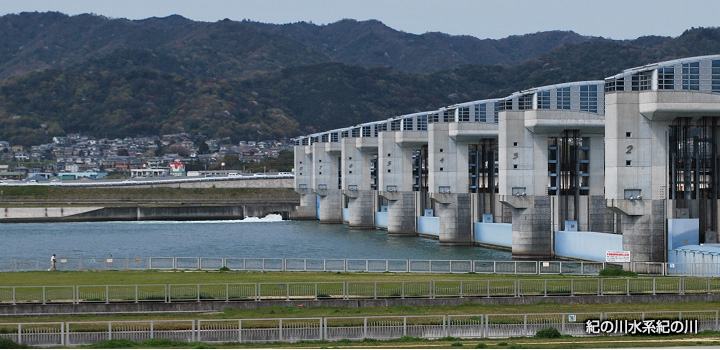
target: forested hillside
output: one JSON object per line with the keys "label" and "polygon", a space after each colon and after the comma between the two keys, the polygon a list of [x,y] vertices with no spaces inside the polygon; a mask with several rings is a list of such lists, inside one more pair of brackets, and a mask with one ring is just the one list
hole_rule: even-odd
{"label": "forested hillside", "polygon": [[492,41],[434,33],[415,35],[395,31],[376,21],[359,22],[348,20],[321,27],[305,23],[275,25],[225,20],[216,23],[194,22],[178,16],[132,21],[85,15],[71,17],[57,13],[30,13],[0,17],[0,140],[27,145],[46,142],[53,136],[77,132],[98,137],[119,137],[183,132],[233,140],[258,140],[288,137],[442,107],[454,103],[505,96],[515,91],[537,86],[579,80],[600,79],[638,65],[681,57],[720,53],[720,29],[692,29],[677,38],[645,37],[623,42],[584,37],[571,32],[547,32]]}

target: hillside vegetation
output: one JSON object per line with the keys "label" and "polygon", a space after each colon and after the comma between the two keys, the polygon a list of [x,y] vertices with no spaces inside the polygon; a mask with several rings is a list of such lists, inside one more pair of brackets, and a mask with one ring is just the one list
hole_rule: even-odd
{"label": "hillside vegetation", "polygon": [[278,139],[429,110],[456,103],[505,96],[517,90],[569,81],[602,79],[634,66],[681,57],[720,53],[720,28],[690,29],[678,38],[644,37],[627,42],[582,36],[571,32],[544,32],[495,40],[431,33],[416,35],[396,31],[379,22],[346,20],[324,26],[302,23],[279,25],[225,20],[213,23],[195,22],[179,16],[132,21],[89,15],[69,16],[58,13],[25,13],[0,17],[0,115],[0,139],[27,146],[51,141],[51,137],[77,132],[96,137],[148,136],[183,132],[232,141]]}

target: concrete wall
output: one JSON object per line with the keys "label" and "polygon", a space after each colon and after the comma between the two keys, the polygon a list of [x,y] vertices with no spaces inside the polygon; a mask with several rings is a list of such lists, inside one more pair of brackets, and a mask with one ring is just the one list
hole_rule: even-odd
{"label": "concrete wall", "polygon": [[699,219],[668,219],[668,238],[667,242],[668,246],[667,249],[671,250],[688,245],[695,245],[699,244]]}
{"label": "concrete wall", "polygon": [[418,216],[417,219],[417,229],[419,234],[423,235],[427,235],[437,237],[439,237],[440,233],[439,225],[440,225],[440,217],[424,216]]}
{"label": "concrete wall", "polygon": [[512,224],[504,223],[488,223],[474,222],[474,239],[475,243],[486,244],[502,247],[511,248],[512,244]]}
{"label": "concrete wall", "polygon": [[375,212],[375,227],[378,228],[387,229],[388,225],[388,214],[385,210],[384,212]]}
{"label": "concrete wall", "polygon": [[594,232],[576,231],[555,231],[554,247],[556,256],[586,260],[601,261],[605,261],[606,254],[606,250],[623,250],[623,236],[619,234],[614,234]]}
{"label": "concrete wall", "polygon": [[112,207],[108,208],[94,207],[48,208],[0,208],[0,222],[52,222],[75,221],[127,221],[150,220],[211,220],[242,219],[246,217],[263,217],[272,213],[280,213],[286,220],[295,209],[293,202],[288,204],[254,204],[231,206],[207,206],[141,207],[134,206],[126,207]]}
{"label": "concrete wall", "polygon": [[161,184],[163,183],[153,183],[145,185],[109,186],[106,187],[119,188],[196,188],[200,189],[205,188],[290,188],[294,188],[294,178],[289,178],[267,179],[259,178],[257,179],[228,179],[207,181],[184,182]]}

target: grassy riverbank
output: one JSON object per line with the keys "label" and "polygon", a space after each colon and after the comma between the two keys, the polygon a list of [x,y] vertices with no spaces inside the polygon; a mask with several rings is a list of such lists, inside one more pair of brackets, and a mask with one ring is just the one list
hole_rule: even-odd
{"label": "grassy riverbank", "polygon": [[[88,285],[199,284],[224,283],[266,283],[317,282],[398,281],[439,281],[462,280],[466,281],[481,280],[597,278],[596,276],[587,277],[554,275],[508,275],[373,273],[290,272],[230,272],[208,271],[115,271],[43,272],[16,272],[0,273],[0,286],[65,286]],[[159,314],[47,316],[32,316],[30,322],[46,322],[92,320],[105,320],[194,319],[217,319],[280,318],[399,315],[458,315],[491,314],[554,313],[671,311],[716,310],[720,307],[720,301],[663,303],[601,304],[560,304],[550,299],[546,302],[527,305],[495,305],[467,302],[459,305],[443,306],[417,306],[405,305],[385,307],[354,308],[340,307],[306,307],[304,300],[295,300],[294,306],[284,307],[277,306],[263,309],[227,309],[220,313],[197,315]],[[15,322],[29,318],[0,316],[0,322]]]}

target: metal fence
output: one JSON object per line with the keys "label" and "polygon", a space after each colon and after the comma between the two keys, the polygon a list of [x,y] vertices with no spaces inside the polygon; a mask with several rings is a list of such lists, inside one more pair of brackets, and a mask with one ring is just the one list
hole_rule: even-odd
{"label": "metal fence", "polygon": [[596,333],[588,332],[588,323],[595,321],[648,321],[679,320],[691,322],[692,327],[682,329],[686,333],[695,333],[705,330],[720,330],[717,310],[707,311],[669,311],[586,313],[578,314],[558,313],[536,314],[440,315],[405,316],[331,317],[303,318],[184,320],[113,321],[38,323],[12,323],[0,324],[0,337],[33,346],[66,346],[87,345],[113,339],[125,339],[135,341],[151,339],[163,339],[210,342],[289,342],[323,340],[334,341],[345,339],[354,340],[370,339],[387,340],[406,336],[427,339],[437,339],[445,337],[464,338],[501,338],[534,336],[540,329],[554,326],[560,333],[574,336],[619,335],[631,333],[630,329],[617,329]]}
{"label": "metal fence", "polygon": [[212,301],[318,300],[323,299],[434,298],[553,296],[667,294],[720,294],[720,278],[678,277],[602,278],[587,277],[572,279],[519,279],[471,280],[390,281],[322,282],[254,283],[196,284],[103,285],[53,286],[0,286],[0,304],[53,303],[112,303]]}
{"label": "metal fence", "polygon": [[[325,259],[303,258],[226,258],[204,257],[149,257],[127,258],[61,258],[57,262],[58,270],[76,271],[89,270],[170,270],[174,269],[201,270],[216,270],[226,267],[232,270],[261,271],[376,272],[423,273],[486,273],[509,274],[566,274],[595,275],[607,265],[601,262],[535,261],[496,261],[474,260],[430,260],[408,259]],[[0,271],[7,272],[46,270],[49,266],[49,260],[44,258],[0,258]]]}
{"label": "metal fence", "polygon": [[[432,260],[410,259],[329,259],[307,258],[233,258],[211,257],[139,257],[135,258],[58,258],[56,269],[70,271],[103,270],[217,270],[224,267],[238,271],[275,271],[358,272],[436,273],[522,274],[545,274],[596,275],[603,269],[609,267],[621,267],[640,274],[666,276],[720,277],[720,264],[702,263],[661,263],[639,262],[619,264],[610,264],[602,262],[558,261],[500,261],[478,260]],[[43,271],[49,267],[49,258],[0,258],[0,272]]]}

